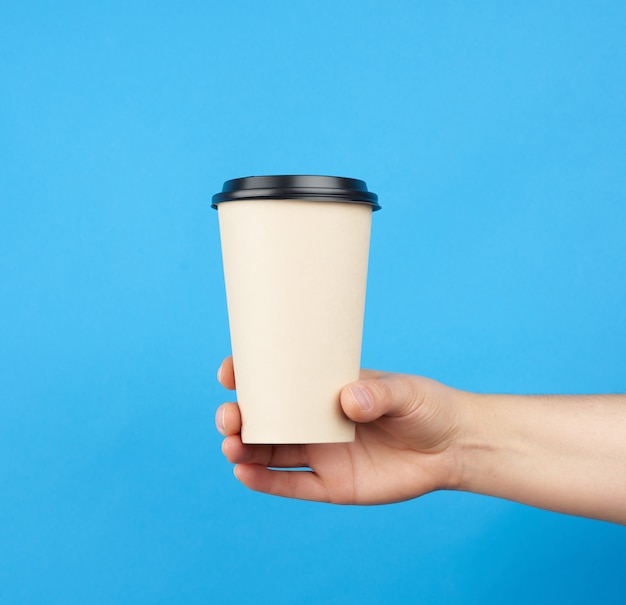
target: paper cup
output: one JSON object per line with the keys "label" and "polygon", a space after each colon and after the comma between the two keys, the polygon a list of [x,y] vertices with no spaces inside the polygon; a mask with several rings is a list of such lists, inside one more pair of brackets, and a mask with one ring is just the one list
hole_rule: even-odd
{"label": "paper cup", "polygon": [[376,195],[368,191],[364,181],[334,177],[298,176],[249,177],[227,181],[222,192],[214,196],[213,202],[218,211],[229,321],[238,400],[242,416],[242,440],[246,443],[303,443],[348,442],[354,440],[355,426],[341,411],[339,396],[342,387],[359,378],[369,245],[372,211],[379,209]]}

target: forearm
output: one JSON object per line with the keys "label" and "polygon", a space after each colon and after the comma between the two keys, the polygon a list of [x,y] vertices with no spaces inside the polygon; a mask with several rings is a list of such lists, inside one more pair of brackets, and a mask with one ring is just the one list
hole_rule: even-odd
{"label": "forearm", "polygon": [[460,432],[457,447],[461,469],[459,489],[508,499],[559,512],[596,518],[626,524],[626,395],[586,396],[521,396],[468,394],[460,420],[464,429]]}

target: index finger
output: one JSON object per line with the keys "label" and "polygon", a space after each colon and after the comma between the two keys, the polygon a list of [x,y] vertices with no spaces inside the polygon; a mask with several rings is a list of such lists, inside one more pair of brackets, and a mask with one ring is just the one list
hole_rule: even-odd
{"label": "index finger", "polygon": [[225,358],[218,370],[217,375],[218,381],[226,388],[230,390],[235,390],[236,386],[234,372],[233,360],[232,356],[228,356],[230,357]]}

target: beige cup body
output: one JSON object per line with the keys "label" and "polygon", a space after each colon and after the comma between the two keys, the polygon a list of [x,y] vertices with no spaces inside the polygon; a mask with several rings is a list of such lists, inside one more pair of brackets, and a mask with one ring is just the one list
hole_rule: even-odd
{"label": "beige cup body", "polygon": [[341,411],[339,397],[341,388],[359,377],[372,208],[366,204],[293,200],[250,200],[220,203],[218,210],[232,348],[237,386],[237,397],[242,415],[242,440],[247,443],[304,443],[345,442],[354,440],[355,426]]}

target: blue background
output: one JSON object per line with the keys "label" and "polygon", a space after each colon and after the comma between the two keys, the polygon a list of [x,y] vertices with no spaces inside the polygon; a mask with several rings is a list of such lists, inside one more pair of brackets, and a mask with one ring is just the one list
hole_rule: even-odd
{"label": "blue background", "polygon": [[626,9],[622,2],[317,2],[3,2],[0,8],[0,602],[10,604],[189,603],[589,603],[622,603],[626,597],[625,528],[469,494],[439,493],[398,505],[360,509],[284,500],[248,491],[233,478],[213,425],[214,410],[231,396],[215,382],[215,371],[229,347],[217,221],[209,200],[225,179],[252,174],[297,173],[335,174],[365,179],[384,207],[374,218],[363,362],[368,367],[424,374],[461,388],[487,392],[626,392]]}

